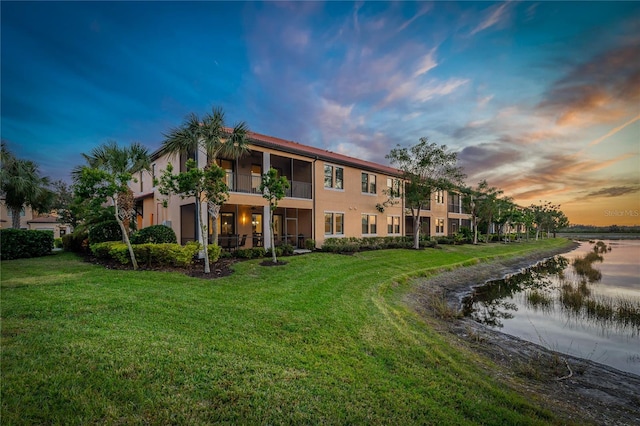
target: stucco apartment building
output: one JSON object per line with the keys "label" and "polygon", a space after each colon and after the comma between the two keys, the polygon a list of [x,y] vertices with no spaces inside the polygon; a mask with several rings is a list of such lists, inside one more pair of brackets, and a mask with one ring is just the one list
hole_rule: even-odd
{"label": "stucco apartment building", "polygon": [[[57,238],[72,232],[72,227],[67,224],[60,223],[57,216],[53,214],[35,214],[29,206],[23,208],[20,214],[20,229],[37,230],[43,230],[52,231],[54,234],[54,238]],[[11,213],[7,208],[3,199],[0,199],[0,228],[12,228],[12,218]]]}
{"label": "stucco apartment building", "polygon": [[[230,197],[221,209],[218,223],[219,243],[224,247],[235,247],[272,246],[269,229],[269,207],[259,190],[262,174],[272,167],[289,180],[291,186],[275,213],[275,244],[288,243],[296,247],[304,247],[306,239],[313,239],[319,248],[328,237],[404,236],[412,234],[413,221],[410,213],[406,213],[402,198],[397,204],[378,209],[389,198],[384,191],[389,188],[398,189],[401,185],[401,172],[394,168],[273,137],[250,132],[250,154],[236,160],[217,158],[217,163],[225,170]],[[138,228],[159,224],[172,226],[180,243],[198,240],[194,199],[171,196],[166,202],[153,183],[171,162],[175,170],[184,170],[185,158],[163,155],[158,151],[152,155],[152,173],[142,172],[131,185],[136,200]],[[433,195],[429,209],[422,212],[422,232],[434,236],[454,234],[462,226],[469,226],[469,215],[464,214],[459,197],[441,192]],[[202,168],[207,162],[205,153],[199,152],[192,156]]]}

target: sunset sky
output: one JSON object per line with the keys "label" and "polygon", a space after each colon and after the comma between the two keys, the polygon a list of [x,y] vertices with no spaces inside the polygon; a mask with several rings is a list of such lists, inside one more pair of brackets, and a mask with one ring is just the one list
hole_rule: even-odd
{"label": "sunset sky", "polygon": [[223,2],[72,2],[50,3],[1,1],[1,136],[17,156],[37,161],[44,176],[70,181],[70,170],[82,162],[81,154],[110,139],[125,144],[138,140],[154,152],[169,129],[180,124],[189,112],[203,114],[220,105],[226,112],[229,125],[244,119],[253,131],[381,163],[394,145],[411,146],[424,136],[457,152],[471,185],[485,178],[523,206],[543,200],[559,203],[573,224],[640,225],[640,2],[297,2],[293,3]]}

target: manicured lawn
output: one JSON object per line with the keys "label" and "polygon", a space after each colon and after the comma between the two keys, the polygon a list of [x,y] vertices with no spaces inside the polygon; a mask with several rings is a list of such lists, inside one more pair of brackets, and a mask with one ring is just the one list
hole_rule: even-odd
{"label": "manicured lawn", "polygon": [[476,361],[476,355],[453,347],[400,301],[410,286],[409,276],[431,273],[443,267],[565,244],[563,239],[521,244],[447,247],[442,250],[390,250],[360,253],[352,256],[318,253],[288,258],[285,267],[261,267],[258,260],[238,263],[232,276],[217,280],[201,280],[178,273],[115,271],[88,264],[67,253],[36,259],[8,261],[1,263],[2,371],[1,424],[159,423],[196,424],[214,423],[445,424],[533,424],[554,422],[553,414],[509,390]]}

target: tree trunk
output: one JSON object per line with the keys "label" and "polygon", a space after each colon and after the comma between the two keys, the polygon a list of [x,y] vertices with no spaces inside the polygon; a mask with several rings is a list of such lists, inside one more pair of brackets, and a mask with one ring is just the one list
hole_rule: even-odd
{"label": "tree trunk", "polygon": [[202,226],[202,232],[204,233],[205,237],[203,238],[204,260],[204,273],[209,274],[210,272],[210,265],[208,253],[208,227],[206,221]]}
{"label": "tree trunk", "polygon": [[133,269],[136,270],[138,269],[138,266],[132,246],[129,239],[128,233],[124,225],[124,223],[120,218],[118,210],[120,209],[118,207],[117,196],[113,198],[115,210],[115,216],[116,220],[120,227],[124,241],[127,246],[130,256],[132,263]]}
{"label": "tree trunk", "polygon": [[270,206],[270,221],[271,239],[272,245],[271,249],[272,253],[272,259],[273,263],[277,263],[276,251],[274,229],[274,219],[273,208],[272,210]]}
{"label": "tree trunk", "polygon": [[204,219],[202,216],[201,205],[201,201],[198,195],[195,200],[196,204],[196,212],[197,210],[196,219],[196,225],[199,232],[198,241],[202,245],[204,258],[204,273],[210,273],[210,267],[208,255],[208,222],[206,216]]}
{"label": "tree trunk", "polygon": [[473,244],[476,245],[478,244],[478,233],[477,218],[474,213],[474,215],[472,217],[472,222],[473,226],[474,234]]}
{"label": "tree trunk", "polygon": [[418,213],[413,215],[414,235],[414,249],[418,250],[419,248],[420,223],[420,220],[419,211],[418,209]]}
{"label": "tree trunk", "polygon": [[217,226],[218,219],[221,206],[208,202],[208,211],[211,216],[212,220],[212,244],[217,245],[219,236]]}
{"label": "tree trunk", "polygon": [[12,228],[15,229],[20,229],[20,215],[22,210],[21,206],[20,208],[10,208],[9,211],[11,212],[12,216]]}

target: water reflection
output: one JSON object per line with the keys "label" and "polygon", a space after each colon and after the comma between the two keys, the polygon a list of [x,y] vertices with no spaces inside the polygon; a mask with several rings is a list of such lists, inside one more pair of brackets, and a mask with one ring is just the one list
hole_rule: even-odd
{"label": "water reflection", "polygon": [[[614,273],[622,267],[627,271],[637,268],[640,251],[638,242],[620,243],[591,242],[564,256],[557,256],[523,272],[504,279],[491,282],[477,289],[463,301],[463,311],[465,315],[489,326],[562,352],[592,359],[640,375],[640,275],[635,275],[634,280],[629,280],[629,275]],[[624,262],[633,258],[632,266]]]}

